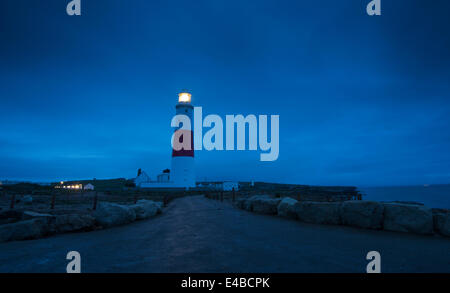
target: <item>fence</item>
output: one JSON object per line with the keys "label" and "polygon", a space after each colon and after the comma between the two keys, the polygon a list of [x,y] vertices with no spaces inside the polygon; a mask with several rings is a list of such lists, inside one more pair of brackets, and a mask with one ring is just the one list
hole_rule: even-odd
{"label": "fence", "polygon": [[0,210],[15,209],[27,209],[51,212],[52,211],[77,209],[78,210],[95,210],[100,202],[109,202],[121,204],[135,204],[138,200],[144,199],[163,202],[164,206],[167,206],[169,202],[176,198],[198,194],[192,191],[176,191],[172,192],[168,191],[164,192],[158,191],[148,191],[135,189],[123,191],[108,191],[104,192],[61,189],[55,189],[46,193],[44,192],[35,193],[31,192],[9,191],[0,191]]}

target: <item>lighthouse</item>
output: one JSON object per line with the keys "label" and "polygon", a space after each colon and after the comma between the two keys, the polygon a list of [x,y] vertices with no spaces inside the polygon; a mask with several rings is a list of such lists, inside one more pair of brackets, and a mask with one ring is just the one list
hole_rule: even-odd
{"label": "lighthouse", "polygon": [[[177,150],[173,145],[172,147],[171,180],[176,187],[182,187],[189,188],[196,187],[195,178],[194,153],[194,146],[193,142],[194,138],[192,128],[187,130],[178,128],[174,132],[178,131],[181,133],[180,142],[190,140],[190,148]],[[186,92],[178,93],[178,103],[176,106],[176,115],[183,115],[188,117],[191,123],[191,128],[193,124],[193,110],[194,108],[191,104],[191,94]]]}

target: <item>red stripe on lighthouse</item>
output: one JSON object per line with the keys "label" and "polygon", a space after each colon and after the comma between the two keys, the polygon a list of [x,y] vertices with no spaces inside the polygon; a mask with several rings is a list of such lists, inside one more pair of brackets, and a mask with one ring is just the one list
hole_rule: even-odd
{"label": "red stripe on lighthouse", "polygon": [[[188,149],[181,148],[180,150],[176,150],[173,146],[172,149],[172,157],[194,157],[194,150],[193,131],[191,130],[184,130],[180,129],[175,131],[176,132],[173,144],[174,145],[182,145],[184,141],[185,138],[188,139],[190,138],[190,148]],[[178,131],[178,136],[177,134]]]}

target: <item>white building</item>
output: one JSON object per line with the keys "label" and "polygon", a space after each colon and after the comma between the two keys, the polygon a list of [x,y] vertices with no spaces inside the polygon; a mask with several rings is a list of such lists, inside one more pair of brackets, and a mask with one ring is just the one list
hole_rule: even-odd
{"label": "white building", "polygon": [[142,171],[139,176],[137,176],[134,180],[135,185],[137,186],[141,186],[141,184],[151,182],[150,177],[143,171]]}
{"label": "white building", "polygon": [[222,184],[222,190],[225,191],[232,191],[234,187],[235,192],[239,190],[239,184],[238,182],[228,181],[224,181]]}
{"label": "white building", "polygon": [[170,173],[162,173],[157,176],[157,181],[160,182],[169,182],[170,180]]}
{"label": "white building", "polygon": [[94,190],[95,189],[94,185],[90,184],[92,183],[87,183],[89,184],[84,185],[83,189],[86,190]]}

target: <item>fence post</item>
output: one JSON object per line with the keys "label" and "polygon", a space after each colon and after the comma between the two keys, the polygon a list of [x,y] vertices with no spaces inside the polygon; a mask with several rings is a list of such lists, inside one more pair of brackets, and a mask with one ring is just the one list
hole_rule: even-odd
{"label": "fence post", "polygon": [[14,209],[15,203],[15,194],[12,194],[10,206],[10,209]]}
{"label": "fence post", "polygon": [[167,205],[167,194],[165,194],[163,200],[163,204],[165,208]]}
{"label": "fence post", "polygon": [[233,186],[232,191],[232,202],[236,201],[235,200],[235,189]]}
{"label": "fence post", "polygon": [[221,191],[220,198],[220,199],[223,203],[223,191]]}
{"label": "fence post", "polygon": [[138,190],[135,194],[134,199],[134,204],[136,204],[138,199]]}
{"label": "fence post", "polygon": [[98,192],[96,191],[95,193],[93,206],[93,210],[96,210],[97,206],[98,196]]}

